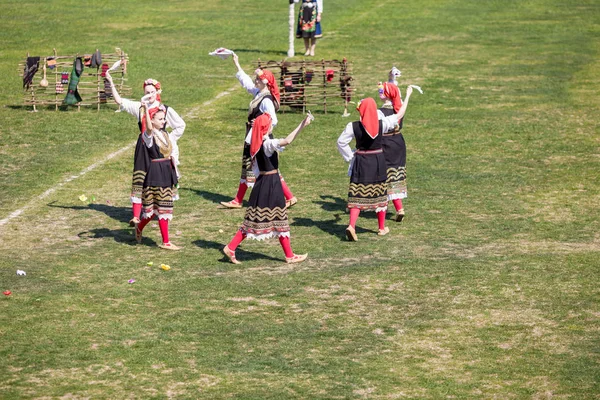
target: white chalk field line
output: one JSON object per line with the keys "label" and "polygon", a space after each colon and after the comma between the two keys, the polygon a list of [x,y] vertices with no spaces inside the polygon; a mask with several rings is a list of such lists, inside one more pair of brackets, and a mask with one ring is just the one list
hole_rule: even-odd
{"label": "white chalk field line", "polygon": [[[61,182],[50,188],[38,196],[31,200],[23,207],[10,213],[8,216],[0,220],[0,225],[1,227],[20,215],[27,210],[31,208],[38,202],[56,191],[63,186],[79,178],[101,166],[110,160],[120,155],[136,145],[135,141],[108,155],[101,160],[93,164],[82,170],[79,174],[70,176]],[[198,110],[202,107],[208,106],[218,99],[228,95],[238,87],[235,86],[218,94],[213,99],[206,101],[200,106],[193,107],[189,112],[184,115],[183,119],[193,117]]]}

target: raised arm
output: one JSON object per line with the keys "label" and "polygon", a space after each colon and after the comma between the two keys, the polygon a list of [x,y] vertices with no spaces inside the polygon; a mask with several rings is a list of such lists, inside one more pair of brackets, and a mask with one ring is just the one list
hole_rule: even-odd
{"label": "raised arm", "polygon": [[146,132],[142,132],[147,136],[152,136],[153,131],[153,127],[152,120],[149,113],[149,104],[146,102],[143,103],[144,117],[146,120]]}
{"label": "raised arm", "polygon": [[244,72],[239,63],[239,56],[238,58],[237,54],[233,53],[232,56],[233,62],[237,69],[237,72]]}
{"label": "raised arm", "polygon": [[244,89],[253,96],[257,94],[259,91],[255,86],[252,78],[244,72],[239,63],[238,56],[234,53],[232,56],[234,64],[237,68],[236,77]]}
{"label": "raised arm", "polygon": [[398,121],[404,116],[409,102],[410,97],[412,93],[413,89],[411,86],[408,86],[406,92],[406,96],[400,109],[398,113],[394,115]]}
{"label": "raised arm", "polygon": [[400,120],[404,116],[408,106],[409,100],[413,90],[412,87],[409,86],[406,91],[406,96],[402,105],[398,113],[392,115],[381,119],[382,123],[383,133],[388,132],[393,130],[398,124]]}
{"label": "raised arm", "polygon": [[279,140],[279,145],[280,147],[284,147],[292,143],[296,137],[299,132],[311,123],[312,119],[311,115],[307,115],[304,119],[286,138],[282,139]]}
{"label": "raised arm", "polygon": [[112,93],[112,96],[117,105],[121,105],[122,103],[122,99],[115,87],[112,76],[111,76],[109,71],[106,71],[105,76],[106,80],[109,82]]}

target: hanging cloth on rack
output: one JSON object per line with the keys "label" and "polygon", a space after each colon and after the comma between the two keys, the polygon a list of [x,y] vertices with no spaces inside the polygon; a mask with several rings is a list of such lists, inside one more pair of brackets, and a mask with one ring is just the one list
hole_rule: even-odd
{"label": "hanging cloth on rack", "polygon": [[26,64],[24,68],[23,79],[23,88],[28,89],[32,83],[34,75],[38,71],[40,58],[39,56],[35,57],[27,57]]}
{"label": "hanging cloth on rack", "polygon": [[102,64],[102,59],[101,54],[99,50],[95,50],[97,51],[92,55],[91,59],[91,63],[90,67],[93,68],[97,68],[101,66]]}
{"label": "hanging cloth on rack", "polygon": [[70,78],[67,94],[63,102],[68,105],[74,105],[82,100],[77,88],[79,81],[81,75],[83,71],[83,61],[81,57],[77,57],[74,62],[73,67]]}

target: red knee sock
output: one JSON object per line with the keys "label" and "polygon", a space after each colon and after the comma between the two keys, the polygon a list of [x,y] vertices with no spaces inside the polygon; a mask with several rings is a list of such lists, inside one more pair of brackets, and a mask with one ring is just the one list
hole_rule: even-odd
{"label": "red knee sock", "polygon": [[385,229],[385,223],[386,211],[378,211],[377,214],[379,229],[381,230]]}
{"label": "red knee sock", "polygon": [[398,211],[403,208],[402,200],[400,199],[393,199],[392,202],[396,210],[397,211]]}
{"label": "red knee sock", "polygon": [[142,204],[140,203],[132,203],[132,207],[133,217],[140,218],[142,208]]}
{"label": "red knee sock", "polygon": [[234,200],[236,202],[240,204],[242,204],[245,194],[248,188],[248,186],[246,183],[240,182],[238,189],[238,191]]}
{"label": "red knee sock", "polygon": [[294,256],[294,254],[291,247],[291,242],[289,237],[279,236],[279,241],[283,249],[286,258],[290,258]]}
{"label": "red knee sock", "polygon": [[153,218],[153,216],[150,216],[152,217],[142,219],[138,225],[137,224],[137,229],[141,232],[142,232],[144,228]]}
{"label": "red knee sock", "polygon": [[168,228],[169,220],[167,219],[160,219],[159,217],[158,223],[159,221],[159,226],[163,241],[163,243],[169,243],[169,235]]}
{"label": "red knee sock", "polygon": [[359,216],[360,210],[361,209],[355,208],[351,208],[350,211],[350,218],[349,225],[353,227],[354,228],[356,227],[356,223]]}
{"label": "red knee sock", "polygon": [[228,245],[227,245],[231,251],[235,251],[239,244],[246,238],[246,234],[245,234],[240,230],[238,230]]}
{"label": "red knee sock", "polygon": [[282,186],[285,198],[288,200],[292,199],[294,197],[292,193],[284,180],[282,175],[280,175],[280,179]]}

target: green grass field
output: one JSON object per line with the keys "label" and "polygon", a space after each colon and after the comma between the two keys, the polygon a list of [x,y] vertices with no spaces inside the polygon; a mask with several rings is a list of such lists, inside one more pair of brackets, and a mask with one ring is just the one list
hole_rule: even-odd
{"label": "green grass field", "polygon": [[[287,1],[112,1],[96,2],[3,0],[0,34],[0,221],[0,290],[13,293],[0,299],[0,399],[600,399],[600,134],[600,5],[597,1],[325,0],[324,37],[317,45],[317,58],[351,60],[357,98],[377,96],[376,87],[394,64],[402,70],[401,87],[417,83],[426,93],[412,95],[403,130],[408,146],[408,198],[404,202],[407,215],[401,225],[389,220],[390,235],[378,238],[376,216],[363,213],[358,223],[359,242],[345,240],[347,167],[336,149],[336,139],[347,123],[359,117],[342,118],[343,107],[315,113],[316,119],[281,156],[281,170],[300,202],[289,211],[294,251],[310,254],[305,264],[287,265],[278,242],[245,241],[237,252],[242,265],[228,264],[220,251],[243,221],[244,210],[219,210],[218,201],[229,200],[237,187],[242,139],[249,97],[237,84],[233,63],[207,55],[219,46],[235,49],[248,73],[256,60],[281,60],[287,56]],[[158,226],[149,224],[143,244],[136,245],[128,223],[133,146],[107,161],[107,156],[132,144],[138,131],[134,119],[110,105],[95,109],[32,112],[24,105],[18,64],[28,54],[40,56],[112,50],[118,46],[129,54],[128,79],[136,99],[142,96],[141,82],[150,76],[163,82],[163,101],[176,109],[188,125],[180,144],[183,180],[170,231],[173,242],[185,247],[180,253],[161,250]],[[288,134],[303,117],[297,112],[280,113],[276,136]]]}

